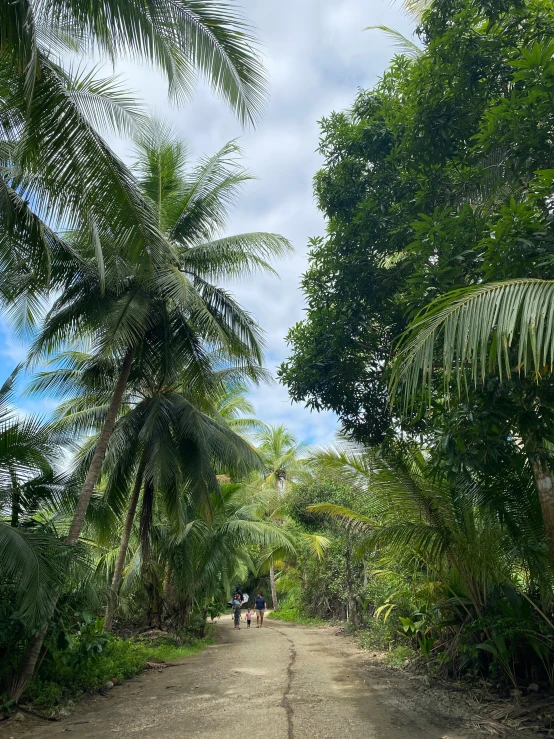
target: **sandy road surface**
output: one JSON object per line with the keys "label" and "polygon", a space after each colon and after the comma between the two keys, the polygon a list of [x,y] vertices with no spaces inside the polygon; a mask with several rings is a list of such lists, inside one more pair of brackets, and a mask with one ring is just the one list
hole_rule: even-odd
{"label": "sandy road surface", "polygon": [[443,716],[439,704],[433,709],[402,698],[414,692],[407,676],[367,665],[368,655],[328,628],[308,628],[268,621],[263,629],[233,630],[229,618],[217,624],[215,645],[177,666],[147,672],[102,696],[98,695],[83,701],[73,714],[54,724],[29,719],[19,724],[12,722],[0,729],[1,738],[65,739],[70,735],[84,739],[183,739],[220,739],[249,734],[268,739],[335,739],[340,736],[352,739],[467,739],[478,735],[463,728],[464,722]]}

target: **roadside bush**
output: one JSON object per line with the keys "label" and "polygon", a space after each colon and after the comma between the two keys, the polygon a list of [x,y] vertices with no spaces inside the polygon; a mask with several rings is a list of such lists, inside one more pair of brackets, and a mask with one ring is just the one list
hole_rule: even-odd
{"label": "roadside bush", "polygon": [[396,620],[389,620],[385,621],[373,617],[364,621],[364,625],[359,632],[359,644],[363,649],[374,650],[390,649],[398,641],[399,635],[398,628]]}
{"label": "roadside bush", "polygon": [[211,639],[198,639],[189,632],[183,632],[176,637],[170,635],[152,640],[121,639],[102,630],[102,619],[93,619],[81,625],[78,631],[69,637],[63,632],[58,633],[58,646],[50,649],[43,660],[37,675],[29,685],[25,702],[43,711],[54,712],[61,706],[69,704],[88,692],[102,689],[111,681],[120,682],[141,672],[149,661],[166,662],[181,659],[204,649]]}
{"label": "roadside bush", "polygon": [[86,658],[82,657],[82,643],[77,644],[72,650],[53,655],[42,665],[38,676],[31,683],[25,698],[28,702],[37,706],[52,709],[71,700],[75,700],[85,692],[100,689],[113,679],[120,681],[135,675],[143,669],[149,658],[146,652],[140,645],[111,636],[106,635],[107,639],[102,651]]}

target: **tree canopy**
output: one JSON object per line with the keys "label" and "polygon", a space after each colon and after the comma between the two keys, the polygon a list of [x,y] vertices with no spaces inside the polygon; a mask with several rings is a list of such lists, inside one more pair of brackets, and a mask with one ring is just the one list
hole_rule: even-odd
{"label": "tree canopy", "polygon": [[358,94],[350,111],[333,113],[322,120],[319,150],[326,162],[314,179],[316,200],[328,223],[326,237],[311,241],[309,265],[301,283],[308,306],[306,318],[291,329],[287,338],[292,353],[280,368],[280,378],[288,387],[292,398],[314,408],[328,408],[337,412],[346,431],[359,441],[376,442],[384,438],[391,423],[389,386],[391,358],[397,338],[425,304],[449,292],[496,280],[553,277],[551,191],[554,176],[550,140],[552,113],[549,102],[554,68],[552,41],[554,13],[550,3],[537,0],[529,2],[437,1],[424,14],[417,32],[425,50],[414,60],[398,55],[375,88]]}

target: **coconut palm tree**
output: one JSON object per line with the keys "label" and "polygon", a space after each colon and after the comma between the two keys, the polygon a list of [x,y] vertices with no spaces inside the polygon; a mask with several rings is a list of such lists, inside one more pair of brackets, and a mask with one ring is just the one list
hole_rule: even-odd
{"label": "coconut palm tree", "polygon": [[[435,300],[419,314],[400,341],[393,369],[392,394],[402,394],[405,408],[422,399],[422,387],[425,402],[430,402],[437,356],[447,394],[452,379],[459,390],[468,382],[477,385],[491,375],[496,375],[502,383],[516,375],[528,375],[538,382],[543,378],[548,382],[554,369],[554,281],[533,279],[516,279],[453,291]],[[550,468],[550,444],[554,439],[536,437],[531,428],[514,430],[521,436],[532,468],[550,550],[554,558],[554,489]],[[538,393],[534,405],[537,421],[541,413],[541,401]]]}
{"label": "coconut palm tree", "polygon": [[17,368],[0,388],[0,514],[9,518],[12,527],[18,527],[21,512],[31,512],[35,506],[33,502],[43,484],[54,476],[51,461],[52,447],[47,426],[38,418],[19,419],[13,410],[14,386],[18,372]]}
{"label": "coconut palm tree", "polygon": [[212,494],[210,522],[202,514],[191,511],[190,516],[197,519],[201,536],[176,542],[169,552],[171,579],[175,604],[189,598],[203,610],[212,598],[228,599],[233,582],[244,579],[248,573],[257,574],[256,564],[251,557],[252,548],[271,548],[293,553],[295,549],[294,539],[277,524],[263,519],[263,513],[252,505],[251,495],[242,486],[235,484],[222,484],[220,494]]}
{"label": "coconut palm tree", "polygon": [[113,455],[115,464],[107,483],[107,495],[121,496],[121,482],[128,474],[127,470],[134,467],[136,472],[111,585],[111,596],[106,613],[105,628],[110,629],[135,513],[142,485],[141,537],[143,549],[142,562],[146,566],[154,509],[157,500],[162,502],[167,520],[177,536],[186,530],[183,502],[183,494],[200,509],[209,505],[211,493],[219,489],[216,471],[220,469],[243,475],[259,462],[251,447],[233,432],[198,411],[185,395],[176,390],[165,390],[144,399],[122,417],[112,438],[114,449],[107,459],[108,467]]}
{"label": "coconut palm tree", "polygon": [[[171,383],[183,366],[194,366],[198,376],[204,376],[210,352],[223,350],[226,355],[251,366],[261,364],[263,342],[259,327],[228,291],[213,284],[213,280],[272,270],[267,259],[287,253],[290,247],[285,239],[274,234],[258,233],[216,238],[225,226],[227,209],[248,176],[236,160],[236,144],[227,145],[214,156],[203,161],[187,175],[183,150],[175,139],[152,125],[149,136],[140,138],[137,167],[145,197],[155,211],[171,257],[164,262],[159,261],[156,249],[146,253],[140,263],[124,261],[117,247],[107,240],[105,250],[113,267],[102,274],[92,259],[82,260],[80,274],[68,276],[62,293],[52,307],[32,348],[32,357],[44,356],[70,344],[91,336],[97,357],[115,358],[118,369],[112,380],[110,401],[105,410],[104,420],[77,503],[67,538],[68,545],[78,540],[128,383],[133,376],[162,377]],[[30,647],[26,667],[12,693],[17,699],[33,673],[45,630]],[[74,241],[77,252],[80,244],[78,233]]]}
{"label": "coconut palm tree", "polygon": [[77,54],[85,61],[94,53],[110,60],[130,59],[154,65],[167,79],[170,94],[176,101],[188,98],[198,71],[244,122],[255,122],[264,99],[265,79],[255,39],[246,24],[229,6],[215,2],[112,0],[17,0],[0,6],[0,125],[2,131],[0,193],[0,261],[13,274],[7,300],[16,293],[13,277],[17,271],[17,289],[27,294],[54,284],[59,265],[63,277],[65,246],[53,231],[80,228],[102,267],[102,242],[109,236],[128,257],[137,257],[157,245],[163,252],[163,241],[157,232],[155,214],[144,201],[131,174],[97,133],[98,127],[128,134],[141,111],[115,78],[99,80],[94,73],[67,68],[67,57]]}
{"label": "coconut palm tree", "polygon": [[59,583],[59,568],[65,551],[53,532],[32,518],[43,503],[52,499],[54,492],[54,474],[52,466],[52,446],[48,427],[39,419],[31,417],[19,419],[13,410],[14,386],[17,375],[17,369],[0,388],[0,567],[3,573],[2,585],[11,588],[10,594],[4,592],[2,597],[10,597],[15,601],[18,618],[31,632],[47,612],[50,602],[53,586]]}
{"label": "coconut palm tree", "polygon": [[[266,491],[266,514],[272,520],[276,520],[282,517],[282,498],[289,483],[306,478],[309,474],[307,463],[307,448],[305,444],[297,442],[296,438],[282,425],[270,427],[257,435],[258,449],[264,467],[263,480],[258,481],[262,490]],[[276,557],[269,556],[269,573],[273,607],[277,611],[279,607],[276,586],[275,567]]]}
{"label": "coconut palm tree", "polygon": [[285,492],[288,484],[305,478],[309,473],[307,465],[308,450],[305,443],[298,443],[293,434],[286,429],[283,424],[278,426],[271,426],[257,435],[258,449],[264,465],[264,478],[268,486],[277,490],[281,493]]}
{"label": "coconut palm tree", "polygon": [[212,284],[212,280],[273,270],[267,259],[285,254],[290,247],[285,239],[274,234],[256,233],[214,238],[225,225],[228,206],[234,199],[241,184],[249,177],[237,161],[237,146],[231,143],[186,174],[183,147],[167,131],[152,124],[150,137],[140,139],[137,166],[142,188],[155,210],[173,257],[163,265],[143,264],[139,270],[117,258],[117,274],[103,285],[98,272],[89,265],[76,280],[73,276],[45,319],[44,326],[33,347],[34,356],[50,352],[84,336],[93,335],[98,355],[117,357],[120,366],[102,428],[82,490],[67,541],[73,544],[78,538],[93,488],[97,480],[132,368],[136,376],[161,376],[170,383],[193,359],[200,377],[209,365],[207,347],[224,349],[227,355],[250,364],[261,363],[262,340],[259,328],[248,313],[241,308],[228,291]]}
{"label": "coconut palm tree", "polygon": [[226,382],[214,399],[212,408],[205,409],[207,413],[217,419],[221,419],[226,425],[236,433],[248,438],[252,435],[266,430],[268,426],[253,416],[255,409],[248,397],[249,388],[244,381],[238,381],[234,379],[230,382]]}
{"label": "coconut palm tree", "polygon": [[[184,497],[186,526],[182,534],[177,535],[162,511],[158,511],[156,523],[152,527],[150,558],[153,565],[151,569],[151,584],[158,600],[163,599],[167,621],[174,627],[182,628],[188,623],[193,611],[199,612],[204,622],[210,602],[222,603],[228,598],[233,583],[246,577],[249,572],[256,574],[256,565],[251,556],[252,551],[261,547],[279,547],[284,551],[292,552],[293,545],[288,534],[275,524],[261,519],[258,510],[252,509],[250,496],[239,484],[226,484],[211,494],[208,517],[206,507],[198,509],[190,498]],[[143,588],[141,573],[143,566],[139,527],[135,527],[131,543],[129,563],[122,583],[122,597],[127,598]]]}
{"label": "coconut palm tree", "polygon": [[[141,529],[146,548],[155,496],[162,497],[167,518],[178,529],[183,520],[180,490],[186,490],[189,499],[199,507],[208,500],[212,491],[218,488],[217,472],[222,471],[241,477],[262,464],[253,448],[232,430],[235,412],[230,413],[230,425],[219,410],[243,408],[244,396],[235,383],[228,405],[224,401],[225,383],[243,377],[256,381],[266,374],[255,367],[232,365],[222,367],[223,358],[220,354],[211,358],[218,366],[199,377],[194,361],[190,367],[181,367],[173,378],[141,375],[131,378],[126,389],[122,414],[116,424],[108,447],[103,476],[106,504],[118,515],[127,510],[115,564],[104,627],[110,629],[133,524],[141,492],[144,487],[141,521]],[[110,403],[110,388],[105,385],[106,374],[114,375],[116,368],[109,369],[105,360],[99,363],[92,355],[72,353],[63,358],[64,367],[41,373],[32,384],[33,390],[63,393],[80,393],[59,406],[53,428],[56,432],[75,437],[101,426],[104,408]],[[91,444],[87,442],[79,467],[87,471]]]}

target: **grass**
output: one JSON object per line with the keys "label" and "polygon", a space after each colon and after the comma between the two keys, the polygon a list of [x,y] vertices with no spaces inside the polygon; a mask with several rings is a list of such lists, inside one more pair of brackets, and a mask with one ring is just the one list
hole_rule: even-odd
{"label": "grass", "polygon": [[202,651],[208,645],[213,642],[210,638],[195,642],[191,644],[180,646],[168,643],[156,644],[136,644],[136,651],[144,657],[147,661],[170,662],[177,661]]}
{"label": "grass", "polygon": [[200,652],[213,641],[211,637],[202,640],[192,639],[186,644],[177,644],[171,637],[151,642],[128,640],[112,637],[101,652],[84,659],[68,660],[66,653],[44,664],[38,676],[30,683],[23,702],[28,706],[48,715],[54,715],[63,707],[70,707],[86,693],[101,690],[111,681],[119,683],[140,673],[148,662],[174,662]]}
{"label": "grass", "polygon": [[324,625],[328,623],[322,619],[305,616],[298,608],[286,608],[277,612],[273,611],[267,615],[267,619],[290,622],[308,626],[313,625]]}
{"label": "grass", "polygon": [[401,667],[405,665],[414,654],[414,650],[406,645],[398,645],[389,652],[387,656],[387,662],[393,667]]}

